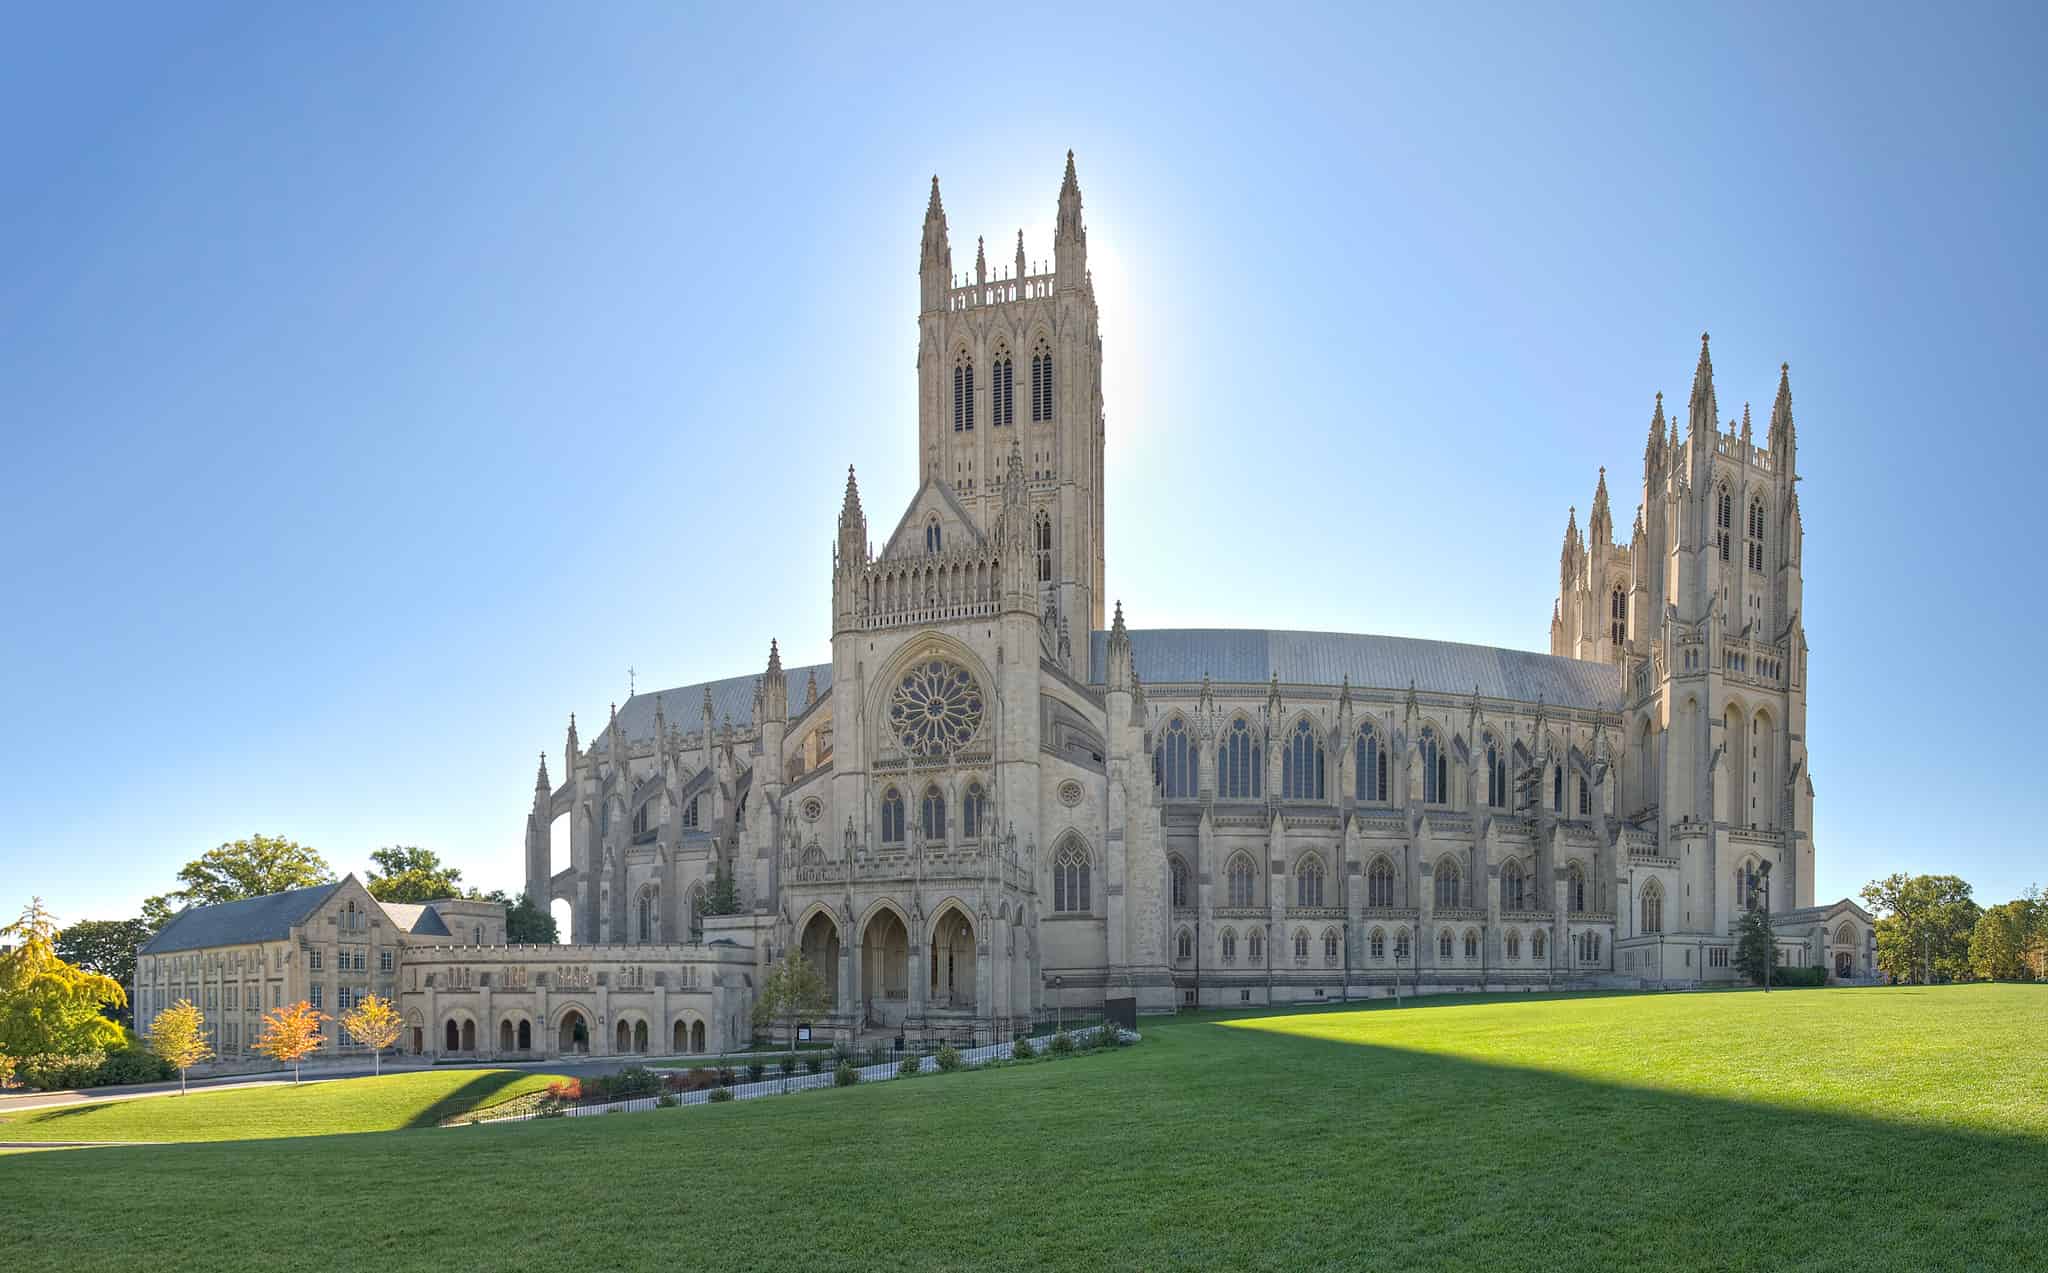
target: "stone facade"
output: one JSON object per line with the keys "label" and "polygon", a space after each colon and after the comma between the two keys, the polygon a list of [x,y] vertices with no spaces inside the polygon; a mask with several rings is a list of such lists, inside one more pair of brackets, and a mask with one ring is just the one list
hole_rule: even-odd
{"label": "stone facade", "polygon": [[[850,469],[831,560],[832,661],[786,670],[773,642],[763,673],[631,697],[585,745],[571,717],[560,787],[541,763],[525,835],[528,891],[567,904],[575,939],[629,949],[696,935],[727,879],[767,962],[795,942],[828,972],[833,1032],[1004,1035],[1057,1000],[1077,1007],[1128,994],[1147,1010],[1437,989],[1538,986],[1589,979],[1688,985],[1731,980],[1732,926],[1769,884],[1799,930],[1781,932],[1787,959],[1870,975],[1870,918],[1852,903],[1813,908],[1812,791],[1805,748],[1801,546],[1788,368],[1781,375],[1765,446],[1743,421],[1722,430],[1704,338],[1682,438],[1658,397],[1644,456],[1642,499],[1627,545],[1615,542],[1604,469],[1584,535],[1569,516],[1548,655],[1310,632],[1139,631],[1104,613],[1102,350],[1073,157],[1058,195],[1052,261],[991,269],[980,241],[971,274],[956,274],[936,178],[921,237],[917,369],[921,485],[878,551]],[[552,860],[552,828],[566,818],[567,862]]]}

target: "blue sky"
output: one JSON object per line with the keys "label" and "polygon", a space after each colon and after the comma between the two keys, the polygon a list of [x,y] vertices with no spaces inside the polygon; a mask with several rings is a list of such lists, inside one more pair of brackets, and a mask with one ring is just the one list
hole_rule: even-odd
{"label": "blue sky", "polygon": [[453,4],[346,13],[291,6],[14,14],[0,65],[0,571],[0,787],[15,815],[0,841],[0,909],[40,893],[63,918],[124,915],[206,847],[260,830],[304,840],[347,871],[390,842],[435,847],[478,883],[514,889],[536,755],[627,692],[756,670],[773,636],[799,664],[828,653],[828,549],[847,463],[857,464],[872,519],[891,524],[916,476],[913,372],[918,235],[930,174],[940,175],[959,265],[979,235],[1047,254],[1064,151],[1076,150],[1103,315],[1109,426],[1108,587],[1136,625],[1270,626],[1381,632],[1544,649],[1566,506],[1586,509],[1603,463],[1626,527],[1653,393],[1684,400],[1702,329],[1712,331],[1722,413],[1764,412],[1788,360],[1800,433],[1820,895],[1833,899],[1892,869],[1962,873],[1992,902],[2048,875],[2020,801],[2043,697],[2025,642],[2040,620],[2033,392],[2043,350],[2044,18],[2039,6],[1359,9],[1038,9],[986,27],[958,14]]}

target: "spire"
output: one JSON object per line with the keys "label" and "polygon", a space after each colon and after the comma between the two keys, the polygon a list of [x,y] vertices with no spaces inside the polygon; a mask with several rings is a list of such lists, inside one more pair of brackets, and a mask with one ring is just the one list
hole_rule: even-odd
{"label": "spire", "polygon": [[782,675],[783,669],[779,654],[779,645],[776,639],[771,638],[771,647],[767,670],[770,676]]}
{"label": "spire", "polygon": [[1745,401],[1740,429],[1740,438],[1745,447],[1751,445],[1753,437],[1750,404]]}
{"label": "spire", "polygon": [[1059,276],[1061,287],[1084,285],[1087,275],[1085,228],[1082,221],[1082,202],[1072,153],[1069,149],[1065,172],[1059,196],[1055,236],[1055,268]]}
{"label": "spire", "polygon": [[1006,506],[1021,506],[1024,496],[1023,463],[1020,437],[1012,431],[1012,444],[1003,482],[1003,501]]}
{"label": "spire", "polygon": [[857,524],[864,526],[865,521],[853,465],[849,465],[848,474],[840,518],[840,524],[842,528]]}
{"label": "spire", "polygon": [[816,671],[814,667],[810,672],[804,700],[807,708],[817,702],[818,695]]}
{"label": "spire", "polygon": [[1653,481],[1662,466],[1665,423],[1662,391],[1656,394],[1655,406],[1649,425],[1644,458],[1645,482]]}
{"label": "spire", "polygon": [[567,749],[570,756],[574,756],[580,752],[575,715],[572,711],[569,717],[567,733]]}
{"label": "spire", "polygon": [[1015,277],[1019,279],[1023,278],[1027,271],[1027,264],[1024,246],[1023,231],[1020,227],[1017,234],[1017,240],[1015,262]]}
{"label": "spire", "polygon": [[1690,399],[1688,432],[1691,437],[1710,438],[1718,428],[1718,416],[1713,383],[1713,373],[1709,349],[1709,334],[1702,332],[1701,348]]}
{"label": "spire", "polygon": [[551,792],[551,786],[547,769],[545,752],[541,752],[536,781],[536,792]]}
{"label": "spire", "polygon": [[985,252],[985,242],[981,236],[977,236],[977,252],[975,268],[976,281],[978,285],[986,283],[987,273],[987,266]]}
{"label": "spire", "polygon": [[1789,363],[1781,363],[1781,377],[1772,411],[1767,442],[1776,462],[1778,472],[1790,475],[1794,470],[1796,439],[1791,407],[1791,393],[1789,383]]}
{"label": "spire", "polygon": [[1597,547],[1607,547],[1612,541],[1612,522],[1604,466],[1601,466],[1589,523],[1590,542]]}
{"label": "spire", "polygon": [[1113,640],[1128,635],[1119,598],[1115,604],[1111,636]]}
{"label": "spire", "polygon": [[947,292],[952,284],[950,250],[947,223],[939,191],[938,178],[934,174],[923,227],[920,262],[921,299],[924,310],[928,312],[943,308]]}

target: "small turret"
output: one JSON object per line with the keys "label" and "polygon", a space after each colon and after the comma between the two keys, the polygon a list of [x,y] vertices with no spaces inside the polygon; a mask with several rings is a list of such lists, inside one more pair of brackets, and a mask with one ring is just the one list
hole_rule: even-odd
{"label": "small turret", "polygon": [[985,242],[981,236],[977,236],[977,250],[975,268],[975,276],[977,285],[984,285],[987,280],[987,265],[985,253]]}
{"label": "small turret", "polygon": [[787,679],[779,654],[779,643],[772,638],[766,671],[761,684],[763,703],[763,721],[782,722],[787,721]]}
{"label": "small turret", "polygon": [[1105,683],[1111,692],[1128,692],[1131,688],[1134,669],[1132,648],[1119,599],[1116,604],[1112,626],[1107,640]]}
{"label": "small turret", "polygon": [[1781,481],[1790,482],[1796,478],[1796,438],[1791,406],[1791,393],[1789,385],[1789,363],[1781,363],[1781,377],[1772,411],[1767,441],[1774,460],[1775,469]]}
{"label": "small turret", "polygon": [[1062,186],[1059,194],[1055,236],[1055,268],[1060,289],[1083,287],[1087,281],[1086,233],[1082,218],[1082,200],[1076,173],[1073,152],[1069,149]]}
{"label": "small turret", "polygon": [[540,756],[535,788],[538,800],[552,791],[547,768],[544,751]]}
{"label": "small turret", "polygon": [[1740,439],[1745,455],[1753,443],[1753,435],[1750,404],[1745,401],[1739,432]]}
{"label": "small turret", "polygon": [[1017,234],[1017,242],[1015,260],[1015,278],[1021,279],[1027,274],[1027,263],[1024,246],[1023,231],[1020,227]]}
{"label": "small turret", "polygon": [[938,178],[934,174],[923,229],[920,268],[922,310],[926,312],[940,311],[945,307],[947,293],[951,285],[951,264],[947,222],[940,196]]}
{"label": "small turret", "polygon": [[1612,542],[1612,522],[1604,466],[1601,465],[1588,528],[1588,539],[1595,550],[1607,548]]}
{"label": "small turret", "polygon": [[1690,398],[1688,432],[1690,437],[1700,441],[1708,451],[1712,451],[1712,439],[1719,426],[1709,346],[1709,334],[1702,332],[1701,348]]}
{"label": "small turret", "polygon": [[1644,457],[1644,475],[1646,483],[1654,483],[1665,467],[1664,447],[1665,417],[1663,409],[1663,394],[1658,392],[1649,426]]}
{"label": "small turret", "polygon": [[573,780],[576,774],[578,758],[580,754],[580,748],[575,716],[573,711],[569,717],[565,747],[565,780]]}

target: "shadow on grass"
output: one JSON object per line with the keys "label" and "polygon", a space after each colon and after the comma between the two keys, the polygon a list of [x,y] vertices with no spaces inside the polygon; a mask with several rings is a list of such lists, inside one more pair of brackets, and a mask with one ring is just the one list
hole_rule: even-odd
{"label": "shadow on grass", "polygon": [[435,1127],[444,1119],[480,1109],[497,1102],[493,1099],[510,1086],[531,1077],[525,1071],[481,1071],[473,1078],[420,1111],[401,1126],[409,1128]]}

